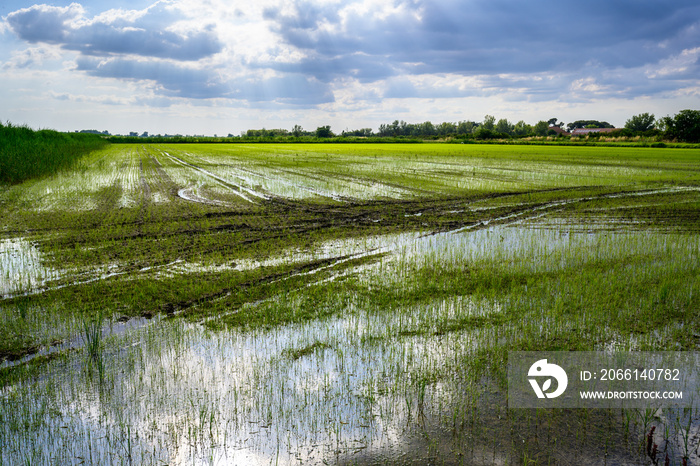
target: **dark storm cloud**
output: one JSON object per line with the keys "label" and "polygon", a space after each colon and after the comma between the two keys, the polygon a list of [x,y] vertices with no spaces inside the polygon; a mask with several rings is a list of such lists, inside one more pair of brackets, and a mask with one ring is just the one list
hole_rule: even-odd
{"label": "dark storm cloud", "polygon": [[222,45],[210,25],[203,30],[180,35],[166,29],[177,19],[174,14],[160,5],[150,9],[141,17],[129,20],[121,18],[87,21],[70,24],[71,21],[82,16],[84,10],[76,3],[64,8],[45,5],[37,5],[11,13],[7,17],[7,22],[12,30],[22,39],[31,43],[42,42],[59,45],[65,49],[78,51],[84,54],[100,56],[129,54],[186,61],[202,59],[221,51]]}

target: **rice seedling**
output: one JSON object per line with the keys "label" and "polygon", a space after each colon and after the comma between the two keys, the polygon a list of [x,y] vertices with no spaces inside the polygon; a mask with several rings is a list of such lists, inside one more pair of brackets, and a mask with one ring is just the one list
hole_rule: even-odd
{"label": "rice seedling", "polygon": [[93,316],[85,316],[83,322],[83,331],[84,347],[90,363],[95,365],[100,373],[101,375],[103,373],[104,365],[102,359],[102,333],[103,317],[101,312]]}
{"label": "rice seedling", "polygon": [[[455,463],[552,463],[613,461],[640,465],[652,457],[678,464],[696,452],[697,416],[622,411],[508,410],[504,377],[509,350],[696,350],[698,346],[699,180],[697,150],[632,148],[448,145],[117,145],[83,156],[79,169],[0,190],[2,248],[32,260],[0,255],[0,260],[22,272],[21,294],[10,277],[0,284],[11,290],[0,302],[4,328],[0,329],[0,398],[0,462],[182,464],[205,462],[260,464],[320,463],[361,464],[403,461]],[[647,453],[645,442],[652,426],[657,433]],[[91,383],[96,369],[101,383]]]}

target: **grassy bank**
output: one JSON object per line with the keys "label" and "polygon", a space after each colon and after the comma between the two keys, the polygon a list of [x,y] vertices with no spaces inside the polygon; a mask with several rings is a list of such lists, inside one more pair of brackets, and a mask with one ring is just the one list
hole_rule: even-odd
{"label": "grassy bank", "polygon": [[98,135],[81,133],[62,133],[51,130],[42,130],[36,131],[24,126],[14,126],[9,123],[5,125],[0,123],[0,183],[17,183],[31,178],[48,174],[70,167],[82,156],[91,151],[103,147],[108,143]]}

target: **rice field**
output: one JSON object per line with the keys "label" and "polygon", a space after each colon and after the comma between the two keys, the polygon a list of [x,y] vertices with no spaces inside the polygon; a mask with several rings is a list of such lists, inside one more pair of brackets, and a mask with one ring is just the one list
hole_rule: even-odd
{"label": "rice field", "polygon": [[[506,365],[509,351],[699,351],[700,342],[700,152],[690,149],[418,144],[115,144],[85,156],[74,169],[0,188],[0,404],[0,464],[358,464],[639,464],[700,465],[700,412],[696,409],[511,409],[507,403]],[[650,437],[660,450],[651,457],[646,446]]]}

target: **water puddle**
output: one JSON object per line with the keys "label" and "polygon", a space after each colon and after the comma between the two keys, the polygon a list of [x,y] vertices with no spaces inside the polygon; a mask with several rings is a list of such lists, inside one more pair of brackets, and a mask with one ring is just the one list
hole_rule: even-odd
{"label": "water puddle", "polygon": [[178,190],[178,196],[183,199],[188,201],[195,202],[208,205],[219,206],[227,206],[229,205],[221,201],[209,199],[201,196],[199,192],[201,185],[185,188]]}
{"label": "water puddle", "polygon": [[[491,302],[456,297],[397,313],[372,313],[360,308],[351,309],[349,315],[264,331],[231,331],[212,333],[200,326],[178,321],[164,321],[156,326],[143,327],[141,321],[104,335],[103,372],[92,369],[86,355],[75,354],[69,361],[54,363],[38,381],[0,388],[0,412],[4,411],[4,423],[0,430],[0,460],[4,463],[30,454],[38,461],[109,463],[122,460],[138,464],[308,464],[312,463],[369,464],[402,460],[446,464],[515,463],[526,453],[539,458],[559,455],[559,462],[582,455],[590,465],[605,455],[612,464],[644,464],[642,455],[635,454],[635,426],[628,427],[625,441],[622,415],[611,424],[617,424],[616,444],[602,445],[606,431],[598,433],[596,426],[611,426],[596,414],[552,413],[552,417],[507,410],[502,390],[488,380],[476,387],[465,383],[460,361],[468,360],[475,349],[499,340],[498,329],[485,327],[436,337],[411,334],[438,320],[497,314],[501,310]],[[454,375],[435,383],[424,376],[449,370]],[[556,435],[561,443],[554,452],[545,435]],[[42,410],[49,403],[54,414],[46,416]],[[576,433],[586,425],[586,440]],[[689,429],[697,431],[697,413]],[[15,405],[23,408],[14,412],[8,409]],[[72,448],[56,448],[68,442]],[[536,431],[542,438],[530,438]]]}
{"label": "water puddle", "polygon": [[[551,213],[568,204],[591,200],[596,198],[579,198],[549,203],[511,214],[472,224],[446,232],[432,233],[413,232],[334,240],[315,245],[313,249],[298,249],[286,250],[283,254],[262,259],[235,259],[224,264],[207,264],[182,262],[161,271],[159,275],[165,277],[180,273],[219,272],[235,270],[241,271],[328,259],[345,257],[355,259],[372,256],[390,255],[383,262],[394,261],[400,263],[406,260],[437,260],[452,263],[460,260],[469,263],[481,260],[491,260],[519,258],[532,260],[533,264],[537,263],[536,257],[562,256],[557,267],[563,268],[572,265],[583,257],[565,259],[566,251],[574,249],[581,251],[585,255],[591,255],[603,250],[599,245],[601,238],[608,243],[626,238],[635,243],[638,236],[623,225],[610,225],[607,229],[597,228],[594,224],[568,219],[558,219],[551,217]],[[625,194],[632,196],[648,195],[677,191],[670,189]],[[420,216],[420,212],[411,215]]]}
{"label": "water puddle", "polygon": [[[50,345],[43,346],[33,353],[15,360],[5,360],[0,363],[0,369],[12,367],[26,363],[37,357],[48,356],[57,353],[61,353],[72,350],[83,349],[86,344],[86,338],[84,334],[80,334],[64,341],[56,341]],[[123,335],[130,332],[153,324],[161,320],[162,316],[156,316],[152,318],[138,317],[126,318],[119,320],[111,321],[105,325],[100,324],[100,339],[104,339]],[[75,327],[76,323],[71,326]]]}
{"label": "water puddle", "polygon": [[[104,347],[105,379],[98,383],[91,374],[43,379],[31,391],[71,401],[55,406],[62,414],[43,419],[44,424],[31,433],[40,441],[19,435],[9,443],[22,452],[29,441],[44,454],[51,454],[53,442],[42,443],[50,434],[72,442],[71,454],[99,462],[117,454],[129,454],[139,465],[144,460],[196,464],[212,458],[228,463],[245,459],[247,464],[318,462],[341,451],[354,451],[398,438],[409,413],[394,398],[405,390],[405,386],[388,386],[389,380],[402,380],[397,371],[421,371],[426,364],[439,364],[440,358],[453,358],[471,345],[455,344],[455,339],[410,341],[387,335],[387,325],[407,325],[360,313],[354,316],[261,332],[236,332],[210,333],[200,327],[176,321],[138,330],[127,338],[117,338],[130,328],[114,326],[111,343]],[[0,391],[0,405],[21,398],[24,387],[6,387]],[[120,451],[126,425],[132,442],[131,451]],[[460,313],[461,301],[443,308],[443,312]],[[361,340],[386,340],[386,344],[356,345]],[[13,449],[2,449],[3,460],[10,460]],[[399,362],[413,361],[407,366]]]}
{"label": "water puddle", "polygon": [[250,196],[265,200],[269,199],[269,197],[240,185],[235,184],[228,180],[224,179],[209,171],[189,163],[181,159],[166,152],[162,153],[176,164],[190,169],[203,174],[212,179],[229,190],[229,191],[247,201],[253,203],[255,202]]}
{"label": "water puddle", "polygon": [[304,177],[294,173],[288,173],[278,170],[262,170],[259,166],[256,171],[246,168],[223,165],[204,159],[207,163],[216,164],[217,173],[229,180],[236,180],[237,185],[245,186],[255,192],[263,191],[279,197],[293,199],[307,199],[317,197],[327,198],[343,202],[347,199],[332,192],[309,186]]}
{"label": "water puddle", "polygon": [[25,294],[31,290],[45,285],[48,281],[59,278],[60,271],[42,266],[42,255],[38,248],[30,242],[21,238],[0,240],[0,296],[4,298],[15,295]]}

